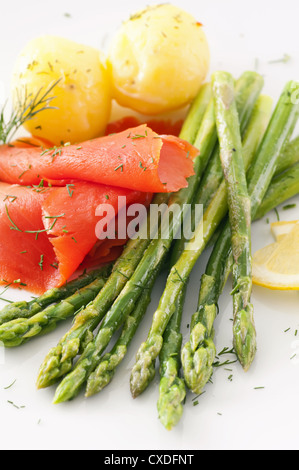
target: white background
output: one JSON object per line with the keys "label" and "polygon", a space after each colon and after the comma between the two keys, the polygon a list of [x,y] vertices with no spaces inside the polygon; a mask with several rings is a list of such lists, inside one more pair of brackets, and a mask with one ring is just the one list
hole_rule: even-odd
{"label": "white background", "polygon": [[[87,399],[80,395],[75,401],[61,405],[51,405],[54,389],[36,391],[35,384],[37,370],[45,355],[69,327],[70,322],[63,323],[54,333],[13,350],[2,351],[0,359],[0,449],[120,449],[124,450],[145,449],[299,449],[298,425],[299,421],[299,364],[294,353],[299,357],[299,339],[294,334],[299,329],[298,292],[274,292],[254,286],[253,299],[258,337],[258,350],[255,362],[246,375],[237,364],[231,365],[232,373],[220,367],[214,374],[213,383],[208,385],[197,406],[192,406],[192,396],[188,395],[183,418],[177,428],[170,432],[165,431],[157,417],[156,404],[158,393],[158,380],[137,400],[130,399],[128,381],[136,350],[147,333],[164,284],[163,276],[155,291],[152,304],[126,358],[112,383],[100,395]],[[265,92],[277,99],[286,82],[291,79],[299,79],[298,27],[299,15],[299,3],[295,0],[252,0],[248,2],[237,0],[177,0],[176,4],[188,10],[204,25],[211,49],[211,70],[224,69],[237,76],[247,69],[256,69],[265,76]],[[0,102],[8,96],[11,70],[16,56],[27,40],[44,33],[64,36],[80,42],[103,48],[120,22],[137,10],[154,1],[52,0],[48,2],[39,0],[3,0],[1,7],[0,50]],[[216,322],[216,343],[218,352],[224,347],[231,347],[231,301],[229,284],[221,299],[219,316]],[[191,278],[183,322],[184,335],[187,339],[187,325],[196,306],[200,276],[207,260],[207,251],[201,258]],[[253,225],[253,251],[272,241],[269,226],[264,220]],[[299,217],[299,210],[284,211],[280,208],[280,216],[287,221]],[[280,59],[285,53],[292,57],[288,63],[270,64],[273,60]],[[11,298],[29,298],[29,294],[10,292]],[[271,222],[277,219],[272,212],[269,216]],[[17,409],[9,401],[26,408]],[[5,390],[15,380],[14,386]]]}

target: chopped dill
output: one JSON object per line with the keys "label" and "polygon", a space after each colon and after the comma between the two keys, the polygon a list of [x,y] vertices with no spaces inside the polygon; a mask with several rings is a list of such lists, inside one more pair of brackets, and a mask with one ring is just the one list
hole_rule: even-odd
{"label": "chopped dill", "polygon": [[67,184],[66,186],[69,196],[72,197],[74,192],[75,191],[70,189],[72,186],[74,189],[75,185],[73,184]]}
{"label": "chopped dill", "polygon": [[11,230],[15,230],[21,232],[22,232],[22,230],[18,228],[16,224],[13,221],[10,216],[7,205],[5,203],[5,207],[7,215],[7,216],[12,225],[10,228]]}
{"label": "chopped dill", "polygon": [[28,172],[32,167],[33,166],[29,165],[28,169],[24,170],[19,176],[18,179],[21,179],[24,175],[24,174]]}
{"label": "chopped dill", "polygon": [[287,63],[291,60],[291,56],[290,55],[285,53],[282,58],[276,59],[277,60],[272,60],[268,62],[269,64],[286,63]]}
{"label": "chopped dill", "polygon": [[26,407],[24,405],[20,406],[17,405],[13,402],[9,400],[6,401],[14,407],[18,409],[22,409]]}
{"label": "chopped dill", "polygon": [[297,207],[297,205],[295,204],[287,204],[289,205],[285,205],[283,208],[283,210],[287,210],[292,209]]}
{"label": "chopped dill", "polygon": [[43,270],[44,257],[43,253],[40,258],[39,266],[41,270],[42,272]]}
{"label": "chopped dill", "polygon": [[123,171],[123,169],[124,165],[122,164],[118,166],[113,170],[116,171],[120,169],[122,173]]}
{"label": "chopped dill", "polygon": [[16,382],[16,378],[11,384],[5,387],[4,386],[4,390],[10,389]]}
{"label": "chopped dill", "polygon": [[4,203],[7,199],[11,199],[10,202],[14,202],[17,198],[17,196],[8,195],[7,194],[3,200]]}
{"label": "chopped dill", "polygon": [[144,171],[148,170],[147,169],[147,167],[144,167],[141,161],[139,163],[139,167]]}

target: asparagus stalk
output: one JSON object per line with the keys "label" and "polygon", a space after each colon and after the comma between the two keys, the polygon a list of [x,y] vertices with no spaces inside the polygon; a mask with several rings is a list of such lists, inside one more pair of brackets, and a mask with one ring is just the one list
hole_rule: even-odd
{"label": "asparagus stalk", "polygon": [[[187,243],[184,250],[177,261],[172,267],[169,274],[164,291],[157,310],[154,315],[152,324],[146,341],[141,345],[136,358],[136,362],[132,370],[130,382],[131,392],[134,398],[145,390],[150,383],[151,375],[149,371],[161,350],[163,342],[163,335],[168,323],[175,311],[178,299],[188,280],[194,266],[200,255],[206,246],[209,240],[226,214],[227,210],[227,196],[225,182],[220,186],[209,207],[196,228],[193,238]],[[247,157],[250,158],[254,155],[248,151]],[[250,143],[253,145],[254,138]]]}
{"label": "asparagus stalk", "polygon": [[29,318],[19,318],[11,321],[0,326],[0,341],[7,347],[15,347],[20,345],[35,337],[49,332],[56,328],[57,323],[73,316],[83,308],[93,301],[105,284],[107,277],[102,275],[97,277],[91,284],[80,289],[71,296],[57,303],[51,305]]}
{"label": "asparagus stalk", "polygon": [[299,162],[299,135],[286,145],[281,154],[277,163],[277,164],[275,172],[275,176],[287,170],[292,166]]}
{"label": "asparagus stalk", "polygon": [[[210,355],[211,359],[208,363],[209,373],[205,362],[197,361],[197,368],[190,350],[194,355],[194,357],[207,355],[211,349],[216,350],[212,340],[213,332],[213,324],[216,314],[218,300],[231,270],[233,262],[230,225],[227,222],[214,247],[204,274],[202,278],[198,311],[192,316],[191,333],[191,340],[196,328],[206,328],[203,339],[194,345],[194,352],[191,348],[190,342],[185,345],[183,351],[186,358],[183,362],[185,379],[188,386],[194,393],[199,394],[209,379],[212,372],[212,365],[214,358]],[[287,94],[289,85],[287,85],[277,106],[258,152],[256,162],[263,160],[266,166],[271,158],[276,159],[280,148],[281,152],[276,167],[276,172],[283,168],[286,152],[290,157],[287,161],[292,162],[296,160],[296,145],[292,141],[286,148],[284,142],[288,142],[288,136],[292,134],[292,129],[296,121],[296,115],[294,118],[293,110],[289,110],[289,119],[282,115],[285,107],[284,98]],[[262,203],[258,209],[252,206],[252,216],[254,220],[263,216],[266,212],[299,192],[299,169],[295,165],[281,175],[276,176],[272,181]],[[271,175],[268,175],[263,184],[256,184],[251,188],[254,193],[260,191],[264,193],[268,188]],[[259,181],[260,166],[256,164],[256,170],[251,172],[251,182],[256,174]],[[274,141],[276,146],[273,146],[273,135],[278,137]],[[293,156],[289,151],[290,147],[294,152]],[[284,126],[288,128],[286,135]]]}
{"label": "asparagus stalk", "polygon": [[201,88],[197,96],[192,103],[189,110],[186,118],[181,129],[180,138],[185,140],[192,144],[195,142],[197,135],[198,130],[200,126],[207,108],[211,100],[212,95],[211,84],[206,82]]}
{"label": "asparagus stalk", "polygon": [[297,94],[299,87],[299,82],[293,81],[289,81],[286,85],[281,95],[271,119],[269,126],[253,163],[248,172],[248,191],[252,200],[251,202],[252,210],[252,216],[254,219],[259,206],[264,198],[274,174],[283,170],[283,166],[282,162],[285,158],[285,152],[288,152],[290,148],[294,149],[293,145],[296,140],[290,143],[290,140],[298,120],[299,114],[299,102],[292,99],[293,91]]}
{"label": "asparagus stalk", "polygon": [[[201,176],[207,164],[217,139],[213,99],[211,101],[205,114],[194,144],[199,149],[199,154],[194,161],[195,175],[189,178],[188,187],[181,190],[171,195],[168,204],[168,211],[163,215],[159,234],[150,243],[135,271],[106,315],[94,340],[88,343],[81,356],[71,372],[65,377],[57,389],[54,398],[54,404],[69,400],[75,397],[83,384],[98,365],[102,355],[113,335],[131,313],[142,291],[147,285],[152,275],[161,269],[172,244],[174,238],[181,226],[184,215],[186,204],[190,204]],[[153,367],[148,367],[147,372],[151,378]],[[172,208],[176,207],[175,216]]]}
{"label": "asparagus stalk", "polygon": [[119,338],[110,352],[105,354],[101,359],[93,373],[90,374],[87,382],[85,396],[89,397],[99,392],[110,383],[114,376],[116,369],[120,364],[126,355],[130,344],[147,310],[147,308],[151,300],[151,295],[156,279],[156,274],[151,279],[138,300],[137,306],[132,314],[128,316],[126,320]]}
{"label": "asparagus stalk", "polygon": [[179,375],[181,364],[180,357],[182,341],[181,326],[181,322],[186,292],[186,286],[177,300],[176,310],[169,322],[163,336],[163,343],[160,354],[160,373],[159,396],[157,406],[160,421],[164,425],[167,430],[171,430],[179,421],[183,413],[183,405],[186,395],[186,389],[184,380]]}
{"label": "asparagus stalk", "polygon": [[[244,72],[236,82],[235,89],[236,100],[240,123],[242,137],[244,137],[254,107],[264,85],[264,80],[262,76],[254,72]],[[209,162],[206,170],[202,178],[193,201],[191,211],[191,228],[194,232],[196,223],[195,218],[195,209],[197,204],[202,204],[204,210],[207,208],[223,179],[223,172],[221,164],[219,152],[220,152],[219,143],[217,143],[212,156]],[[176,243],[175,253],[182,253],[187,241],[183,235]],[[253,140],[256,136],[252,134]]]}
{"label": "asparagus stalk", "polygon": [[269,212],[288,200],[295,196],[299,193],[299,181],[298,177],[299,167],[299,136],[286,145],[279,158],[274,175],[269,188],[262,202],[257,211],[256,220],[257,220],[263,217]]}
{"label": "asparagus stalk", "polygon": [[295,196],[299,194],[299,162],[281,174],[277,175],[272,181],[270,186],[260,206],[257,211],[256,215],[256,219],[259,219],[263,217],[269,212],[274,209],[281,204]]}
{"label": "asparagus stalk", "polygon": [[[160,361],[160,365],[159,370],[160,374],[159,395],[157,406],[159,418],[161,422],[167,430],[171,430],[179,421],[183,413],[183,405],[186,395],[186,388],[184,380],[180,376],[181,362],[180,357],[182,341],[181,326],[184,305],[187,289],[187,285],[185,285],[177,299],[176,304],[176,309],[167,326],[163,338],[163,343],[159,357]],[[173,264],[177,261],[180,255],[179,246],[176,242],[173,244],[171,260]]]}
{"label": "asparagus stalk", "polygon": [[246,174],[243,159],[241,138],[239,126],[239,122],[234,94],[234,82],[232,76],[225,72],[218,72],[213,75],[213,90],[215,101],[216,120],[220,145],[220,156],[228,193],[229,220],[231,229],[232,251],[234,259],[233,268],[233,299],[234,321],[234,345],[237,356],[244,369],[248,370],[254,358],[256,350],[256,334],[253,317],[253,307],[250,301],[252,289],[251,238],[251,203],[247,187]]}
{"label": "asparagus stalk", "polygon": [[[107,302],[106,285],[90,307],[91,314],[85,311],[81,312],[81,320],[60,342],[57,347],[50,351],[41,367],[37,382],[39,387],[43,387],[53,384],[59,378],[71,370],[74,358],[78,354],[80,345],[85,354],[94,358],[93,364],[84,371],[84,367],[88,362],[83,360],[77,363],[76,368],[82,367],[81,379],[77,384],[78,389],[98,364],[100,356],[110,340],[111,336],[124,322],[133,309],[134,305],[141,293],[142,286],[146,286],[150,278],[157,268],[161,268],[174,236],[180,226],[185,204],[191,201],[199,179],[205,167],[217,139],[213,102],[211,99],[198,132],[194,145],[199,149],[200,155],[194,161],[195,175],[190,178],[188,187],[170,196],[169,205],[169,213],[170,236],[165,241],[158,235],[152,242],[148,236],[146,240],[129,240],[127,251],[123,257],[121,273],[125,269],[126,282],[120,283],[119,276],[115,275],[113,286],[113,296],[108,296],[109,302]],[[106,313],[105,320],[102,324],[98,334],[93,342],[91,333]],[[58,389],[55,400],[59,397],[59,401],[72,398],[72,391],[70,387],[70,394],[61,394]],[[179,214],[174,218],[171,212],[174,203],[180,208]],[[65,384],[68,379],[67,375],[60,387],[66,390]],[[88,332],[88,341],[85,339]],[[82,345],[82,336],[84,340]]]}
{"label": "asparagus stalk", "polygon": [[113,266],[109,265],[99,269],[84,273],[76,279],[69,282],[59,288],[54,288],[49,290],[39,297],[29,302],[23,301],[15,302],[4,307],[0,312],[0,325],[9,322],[18,318],[30,318],[43,310],[50,305],[68,297],[74,294],[77,290],[81,289],[91,283],[98,278],[106,276]]}
{"label": "asparagus stalk", "polygon": [[[264,80],[262,76],[254,72],[249,71],[243,74],[237,82],[235,86],[235,93],[236,105],[239,117],[241,133],[242,138],[243,138],[250,120],[253,109],[264,85]],[[197,200],[206,208],[209,204],[213,196],[216,192],[223,179],[223,171],[220,158],[220,149],[219,142],[216,151],[209,163],[209,165],[197,193]]]}

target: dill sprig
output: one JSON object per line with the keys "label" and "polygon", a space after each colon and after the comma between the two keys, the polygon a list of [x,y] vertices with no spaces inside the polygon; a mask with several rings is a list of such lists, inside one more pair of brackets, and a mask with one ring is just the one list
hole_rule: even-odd
{"label": "dill sprig", "polygon": [[55,96],[51,97],[49,95],[60,81],[61,79],[56,81],[44,92],[42,87],[35,96],[27,93],[27,88],[25,87],[23,92],[17,91],[17,103],[11,113],[9,118],[6,120],[4,115],[5,113],[6,103],[3,107],[0,113],[0,144],[5,144],[11,141],[13,137],[20,127],[27,121],[33,119],[36,115],[45,110],[53,109],[57,109],[56,107],[50,106],[51,101],[55,98]]}

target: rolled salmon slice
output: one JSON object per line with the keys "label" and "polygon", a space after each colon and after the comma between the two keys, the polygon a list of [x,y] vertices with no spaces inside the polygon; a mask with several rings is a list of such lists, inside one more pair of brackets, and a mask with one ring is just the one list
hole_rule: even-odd
{"label": "rolled salmon slice", "polygon": [[0,146],[0,180],[11,184],[32,185],[38,185],[42,180],[49,181],[55,185],[59,185],[75,181],[84,181],[113,186],[150,193],[175,192],[188,186],[188,178],[194,174],[194,159],[198,154],[198,150],[187,142],[174,136],[168,135],[160,136],[145,124],[111,135],[102,137],[76,145],[65,145],[61,147],[41,148],[32,147],[20,148],[9,145]]}

